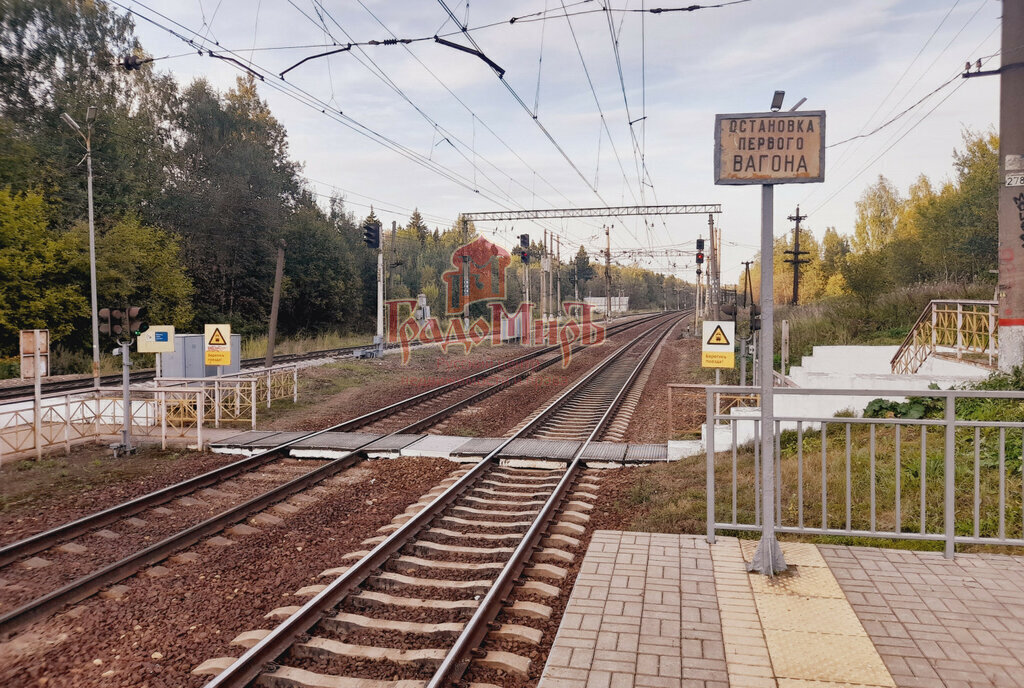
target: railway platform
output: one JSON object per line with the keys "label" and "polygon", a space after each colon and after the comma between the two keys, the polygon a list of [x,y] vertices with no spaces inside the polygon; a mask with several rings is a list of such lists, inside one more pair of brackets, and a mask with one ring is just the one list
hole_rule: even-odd
{"label": "railway platform", "polygon": [[1020,686],[1024,671],[1024,558],[998,554],[963,554],[950,561],[940,553],[785,542],[782,546],[791,569],[773,579],[745,572],[757,542],[721,536],[712,546],[702,536],[596,531],[586,554],[538,688],[675,688],[679,687],[784,688],[967,688]]}

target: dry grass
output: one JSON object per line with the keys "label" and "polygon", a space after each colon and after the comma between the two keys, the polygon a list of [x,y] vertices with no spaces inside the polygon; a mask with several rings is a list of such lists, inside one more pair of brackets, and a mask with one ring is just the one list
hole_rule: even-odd
{"label": "dry grass", "polygon": [[[362,345],[372,344],[372,335],[342,335],[336,332],[327,332],[321,334],[305,337],[293,337],[277,340],[275,347],[275,354],[293,354]],[[264,335],[246,338],[242,344],[242,359],[265,357],[268,338]]]}

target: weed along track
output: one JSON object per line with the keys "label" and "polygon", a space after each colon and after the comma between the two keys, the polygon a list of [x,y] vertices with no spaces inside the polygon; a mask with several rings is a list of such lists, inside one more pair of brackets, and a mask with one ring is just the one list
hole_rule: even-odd
{"label": "weed along track", "polygon": [[[280,513],[289,514],[299,503],[312,499],[308,490],[350,468],[362,458],[362,449],[383,434],[418,432],[436,426],[451,414],[499,392],[560,359],[560,348],[544,347],[323,430],[303,434],[241,460],[124,503],[0,547],[0,576],[6,583],[0,590],[0,637],[8,637],[29,624],[92,595],[211,537],[214,544],[226,528],[230,534],[244,535],[261,522],[272,522]],[[343,432],[372,427],[378,431],[361,445],[328,462],[286,458],[285,453],[292,445],[328,432]],[[615,334],[661,322],[664,316],[633,319],[608,329]]]}
{"label": "weed along track", "polygon": [[[545,625],[555,622],[549,601],[559,597],[597,496],[601,478],[584,474],[582,455],[612,422],[620,404],[648,362],[651,352],[678,321],[678,315],[656,319],[651,326],[613,352],[475,465],[435,487],[363,545],[368,548],[351,552],[322,574],[325,582],[295,592],[310,598],[303,605],[267,609],[267,626],[239,634],[233,644],[247,649],[241,657],[214,657],[197,664],[194,673],[213,676],[207,688],[249,686],[359,686],[368,681],[416,681],[431,688],[455,683],[471,668],[525,681],[535,671]],[[563,425],[571,409],[587,408],[590,403],[604,408],[565,434],[574,448],[565,465],[548,469],[510,468],[498,460],[502,450],[515,442],[528,442]],[[493,625],[500,613],[505,621]]]}

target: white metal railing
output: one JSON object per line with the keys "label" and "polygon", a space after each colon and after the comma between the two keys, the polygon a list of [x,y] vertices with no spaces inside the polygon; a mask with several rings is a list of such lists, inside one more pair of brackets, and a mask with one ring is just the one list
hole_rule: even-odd
{"label": "white metal railing", "polygon": [[[297,366],[286,366],[218,378],[188,379],[159,378],[156,387],[132,387],[130,393],[133,436],[160,440],[161,446],[166,449],[168,440],[195,437],[197,447],[204,447],[203,429],[210,424],[243,423],[255,428],[258,407],[265,403],[268,408],[273,400],[289,398],[297,402]],[[37,405],[34,399],[0,405],[0,461],[30,456],[40,457],[45,452],[62,449],[68,453],[73,445],[120,433],[124,422],[122,388],[118,386],[80,392],[42,394]]]}
{"label": "white metal railing", "polygon": [[[869,400],[878,396],[927,398],[922,404],[943,415],[936,418],[881,418],[778,415],[773,420],[775,467],[775,532],[833,536],[908,539],[943,542],[946,555],[952,557],[957,544],[1024,546],[1024,487],[1021,480],[1021,465],[1024,461],[1024,391],[908,390],[821,390],[776,388],[776,402],[782,396],[847,396]],[[752,387],[708,386],[705,393],[708,538],[713,538],[716,531],[759,531],[761,523],[761,422],[756,415],[738,416],[715,412],[715,394],[754,394],[760,390]],[[1005,404],[1009,421],[965,419],[964,407]]]}

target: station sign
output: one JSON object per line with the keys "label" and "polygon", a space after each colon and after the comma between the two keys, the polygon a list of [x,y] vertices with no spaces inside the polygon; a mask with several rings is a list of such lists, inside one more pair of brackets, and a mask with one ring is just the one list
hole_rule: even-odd
{"label": "station sign", "polygon": [[735,323],[731,321],[703,321],[701,367],[712,368],[733,368],[735,364],[734,344],[735,340]]}
{"label": "station sign", "polygon": [[824,181],[825,131],[825,111],[806,111],[802,112],[777,112],[742,114],[717,114],[715,124],[715,184],[726,185],[803,183]]}
{"label": "station sign", "polygon": [[229,324],[206,324],[204,332],[204,360],[206,366],[224,366],[231,365],[231,329]]}
{"label": "station sign", "polygon": [[174,351],[175,337],[175,331],[173,326],[161,326],[151,325],[148,330],[140,334],[137,340],[137,351],[141,353],[169,353]]}

